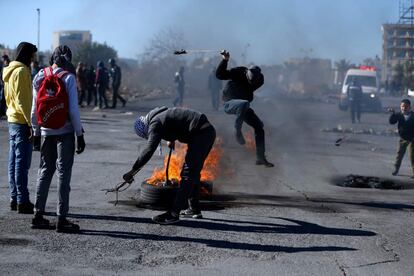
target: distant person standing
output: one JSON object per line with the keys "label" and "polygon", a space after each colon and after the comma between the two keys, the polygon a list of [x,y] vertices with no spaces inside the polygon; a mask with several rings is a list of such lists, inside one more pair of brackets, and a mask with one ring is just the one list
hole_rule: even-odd
{"label": "distant person standing", "polygon": [[83,103],[85,99],[86,100],[87,80],[86,72],[84,64],[85,63],[79,62],[77,67],[76,70],[76,76],[78,92],[78,102],[79,106],[83,107]]}
{"label": "distant person standing", "polygon": [[3,70],[3,69],[9,65],[10,61],[8,55],[3,55],[2,58],[2,62],[0,66],[1,70],[0,71],[0,118],[6,115],[6,109],[7,109],[4,91],[4,84],[2,76]]}
{"label": "distant person standing", "polygon": [[408,147],[409,150],[409,157],[410,157],[413,174],[414,179],[414,148],[413,144],[414,138],[414,113],[411,109],[411,102],[407,99],[403,99],[400,104],[400,112],[395,113],[393,109],[389,107],[388,111],[392,113],[389,118],[389,123],[394,124],[398,123],[398,132],[400,137],[398,147],[396,159],[394,165],[394,170],[392,173],[394,176],[398,174],[404,155]]}
{"label": "distant person standing", "polygon": [[97,65],[96,74],[95,84],[96,88],[98,101],[99,105],[99,109],[106,108],[108,108],[108,104],[106,96],[106,90],[108,89],[109,85],[109,73],[107,69],[104,65],[104,61],[98,61]]}
{"label": "distant person standing", "polygon": [[359,124],[361,121],[361,106],[362,98],[363,94],[361,86],[357,80],[353,79],[347,89],[348,101],[350,110],[351,118],[352,123],[355,123],[355,116]]}
{"label": "distant person standing", "polygon": [[91,66],[86,70],[87,86],[87,105],[88,107],[91,103],[92,101],[92,97],[94,100],[94,104],[95,108],[97,105],[97,101],[95,84],[95,80],[96,76],[95,69],[93,65],[89,65]]}
{"label": "distant person standing", "polygon": [[212,105],[213,109],[217,111],[219,107],[220,96],[220,92],[222,88],[222,81],[216,78],[216,68],[213,68],[209,76],[208,83],[208,88],[210,91],[211,95]]}
{"label": "distant person standing", "polygon": [[122,103],[122,107],[125,107],[126,101],[124,98],[119,95],[119,90],[121,82],[122,76],[120,67],[116,64],[115,59],[109,59],[110,69],[110,73],[112,84],[113,101],[112,108],[116,108],[117,103],[117,99],[119,99]]}
{"label": "distant person standing", "polygon": [[173,102],[173,105],[176,106],[182,106],[183,102],[184,95],[185,91],[185,87],[184,72],[185,71],[184,66],[181,66],[178,72],[175,73],[174,82],[175,82],[176,92],[176,97]]}
{"label": "distant person standing", "polygon": [[34,76],[39,72],[40,68],[38,61],[35,60],[31,62],[31,75],[33,81]]}
{"label": "distant person standing", "polygon": [[7,114],[9,126],[9,142],[10,146],[9,151],[8,174],[9,178],[10,204],[10,209],[26,214],[33,214],[33,205],[30,201],[29,197],[28,182],[28,174],[31,163],[33,146],[32,144],[33,136],[31,115],[32,103],[32,84],[31,79],[30,64],[35,58],[37,50],[36,46],[27,42],[21,42],[16,49],[16,59],[4,68],[2,76],[4,81],[4,85],[5,97],[8,109]]}

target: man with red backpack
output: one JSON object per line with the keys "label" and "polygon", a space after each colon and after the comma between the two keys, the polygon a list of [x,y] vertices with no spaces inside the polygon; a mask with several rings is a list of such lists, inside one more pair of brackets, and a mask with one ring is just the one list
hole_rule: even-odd
{"label": "man with red backpack", "polygon": [[[33,80],[33,101],[32,116],[34,135],[34,150],[40,150],[41,158],[36,192],[35,213],[32,223],[32,228],[41,229],[51,229],[49,221],[43,217],[50,184],[56,169],[58,178],[58,189],[57,219],[56,231],[61,232],[79,232],[79,226],[66,219],[69,208],[69,202],[70,182],[75,150],[75,134],[77,139],[76,153],[81,154],[85,148],[85,144],[78,105],[77,86],[74,67],[71,63],[72,53],[68,46],[59,46],[54,51],[50,61],[50,67],[40,70]],[[40,138],[42,136],[42,144]]]}

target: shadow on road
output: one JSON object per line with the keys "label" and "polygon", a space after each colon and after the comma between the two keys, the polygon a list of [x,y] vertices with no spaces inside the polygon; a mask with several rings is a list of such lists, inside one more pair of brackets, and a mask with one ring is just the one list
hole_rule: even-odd
{"label": "shadow on road", "polygon": [[[313,223],[293,219],[277,217],[270,217],[268,218],[282,220],[293,223],[297,225],[287,224],[268,223],[236,220],[212,219],[188,220],[182,220],[176,225],[178,226],[199,229],[252,233],[264,233],[287,234],[305,234],[326,235],[349,236],[375,236],[376,232],[355,229],[337,228],[326,227]],[[99,215],[71,214],[69,217],[81,219],[108,220],[141,223],[153,223],[151,219],[147,218]]]}
{"label": "shadow on road", "polygon": [[84,230],[82,229],[80,235],[101,236],[105,236],[113,238],[128,239],[137,239],[157,241],[163,241],[186,242],[205,244],[206,246],[225,249],[233,249],[266,252],[282,252],[286,253],[309,252],[339,251],[356,251],[357,249],[348,247],[330,246],[321,246],[299,247],[295,247],[272,245],[253,244],[236,242],[221,240],[215,240],[198,238],[194,238],[174,236],[165,236],[150,234],[142,234],[129,232],[113,231]]}

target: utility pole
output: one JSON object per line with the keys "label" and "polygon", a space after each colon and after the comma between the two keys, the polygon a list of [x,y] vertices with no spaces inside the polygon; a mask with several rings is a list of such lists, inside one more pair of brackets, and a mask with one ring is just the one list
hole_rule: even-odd
{"label": "utility pole", "polygon": [[39,52],[40,50],[40,10],[39,8],[35,9],[37,10],[38,19],[38,23],[37,38],[37,48]]}

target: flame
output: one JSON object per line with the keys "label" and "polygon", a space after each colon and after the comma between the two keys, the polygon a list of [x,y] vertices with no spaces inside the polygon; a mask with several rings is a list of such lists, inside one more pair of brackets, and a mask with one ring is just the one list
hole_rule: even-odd
{"label": "flame", "polygon": [[249,130],[245,136],[245,142],[246,140],[245,147],[249,150],[250,150],[254,151],[256,148],[254,134],[253,130]]}
{"label": "flame", "polygon": [[[211,181],[215,180],[218,176],[220,171],[219,166],[220,160],[223,153],[223,150],[221,146],[222,142],[220,138],[217,138],[214,145],[204,163],[203,168],[201,172],[201,181]],[[172,154],[170,161],[168,175],[169,173],[169,179],[176,182],[181,180],[180,172],[184,163],[185,156],[187,148],[187,145],[178,143],[176,143],[175,149]],[[152,185],[157,185],[162,182],[166,180],[166,168],[168,160],[168,155],[166,155],[164,161],[164,168],[155,168],[151,177],[145,181]]]}

